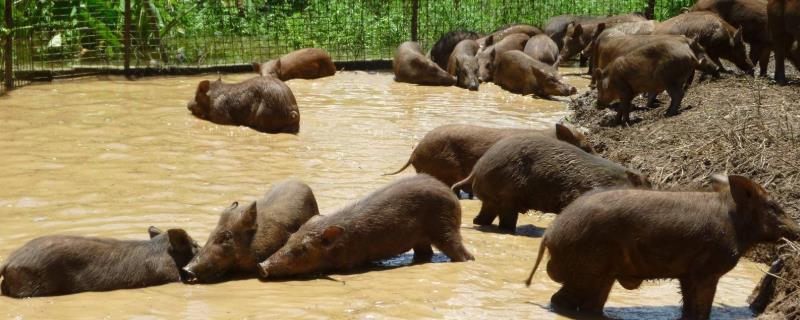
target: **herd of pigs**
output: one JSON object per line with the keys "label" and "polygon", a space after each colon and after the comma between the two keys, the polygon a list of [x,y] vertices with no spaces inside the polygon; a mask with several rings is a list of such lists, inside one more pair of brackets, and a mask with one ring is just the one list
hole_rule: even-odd
{"label": "herd of pigs", "polygon": [[[8,256],[0,270],[2,294],[13,297],[32,297],[149,286],[171,282],[212,283],[241,277],[280,278],[349,270],[412,250],[414,263],[431,262],[434,247],[455,262],[476,259],[462,243],[460,192],[479,197],[482,207],[472,223],[489,226],[499,217],[499,230],[514,234],[519,214],[532,210],[559,214],[544,234],[529,284],[546,251],[550,253],[546,274],[563,286],[550,298],[554,309],[599,317],[615,280],[631,291],[648,279],[679,278],[683,300],[683,319],[708,319],[718,280],[735,266],[740,256],[757,243],[800,238],[800,228],[758,183],[739,175],[710,177],[713,191],[655,191],[644,174],[597,156],[583,133],[563,123],[546,130],[491,128],[469,125],[445,125],[426,133],[398,173],[413,165],[418,175],[397,180],[330,215],[320,215],[312,189],[298,180],[279,181],[259,200],[242,206],[235,202],[225,209],[202,249],[183,229],[159,230],[151,226],[148,242],[69,236],[47,236],[34,239]],[[771,51],[777,56],[776,79],[783,83],[783,57],[799,63],[796,39],[800,34],[797,1],[735,0],[700,0],[691,11],[657,24],[636,14],[607,17],[560,16],[551,19],[544,32],[533,26],[520,24],[503,27],[490,34],[456,31],[445,34],[426,56],[416,42],[401,43],[394,57],[395,80],[425,85],[455,85],[477,91],[481,82],[491,81],[512,92],[544,96],[576,94],[576,89],[564,83],[556,70],[559,63],[581,53],[587,61],[599,94],[598,105],[609,106],[618,99],[618,121],[627,122],[633,97],[642,93],[654,96],[666,89],[673,101],[667,113],[673,116],[696,70],[717,77],[724,69],[719,59],[728,59],[745,72],[752,73],[752,60],[758,60],[764,76]],[[194,116],[219,124],[242,125],[267,133],[299,133],[300,113],[294,96],[285,82],[295,78],[314,79],[332,75],[337,71],[329,55],[321,49],[302,49],[266,63],[253,65],[258,76],[237,84],[201,81],[188,108]],[[750,43],[750,54],[745,54],[745,42]]]}

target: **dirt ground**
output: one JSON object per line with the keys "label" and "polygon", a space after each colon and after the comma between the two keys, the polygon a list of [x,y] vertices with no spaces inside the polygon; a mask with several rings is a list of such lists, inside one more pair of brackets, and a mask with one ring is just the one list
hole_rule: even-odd
{"label": "dirt ground", "polygon": [[[613,122],[615,111],[595,109],[596,91],[590,91],[571,102],[572,113],[568,120],[587,129],[596,149],[605,157],[644,172],[659,189],[684,190],[709,188],[710,176],[717,173],[746,175],[761,183],[791,216],[800,222],[800,82],[796,81],[787,86],[778,86],[769,79],[748,77],[744,75],[726,74],[720,79],[695,82],[684,99],[680,115],[668,118],[664,115],[670,99],[664,93],[659,97],[660,107],[654,109],[640,109],[631,113],[632,125],[616,126]],[[748,253],[749,258],[769,264],[781,256],[784,265],[777,273],[778,279],[772,278],[765,290],[755,289],[753,300],[761,293],[759,302],[766,311],[761,317],[772,319],[796,319],[800,317],[800,245],[785,243],[780,245],[761,246]],[[635,102],[637,106],[644,108],[645,100],[640,97]],[[790,79],[800,79],[800,74],[792,69]]]}

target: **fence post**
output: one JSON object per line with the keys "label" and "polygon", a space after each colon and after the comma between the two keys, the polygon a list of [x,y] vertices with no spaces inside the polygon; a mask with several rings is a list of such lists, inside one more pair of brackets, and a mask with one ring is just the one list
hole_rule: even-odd
{"label": "fence post", "polygon": [[645,12],[645,17],[650,20],[653,20],[654,18],[655,12],[656,0],[648,0],[648,5]]}
{"label": "fence post", "polygon": [[13,18],[12,14],[13,0],[5,0],[4,17],[5,23],[5,27],[8,31],[5,37],[4,57],[3,58],[5,66],[4,69],[5,72],[4,77],[5,81],[4,81],[6,89],[9,90],[13,89],[14,85],[13,76],[13,57],[12,53],[13,47]]}
{"label": "fence post", "polygon": [[418,41],[418,21],[419,1],[417,0],[412,0],[412,10],[411,31],[411,40],[414,41]]}
{"label": "fence post", "polygon": [[124,72],[126,76],[130,76],[130,62],[132,49],[131,46],[131,5],[130,0],[124,0],[124,31],[123,35],[124,57]]}

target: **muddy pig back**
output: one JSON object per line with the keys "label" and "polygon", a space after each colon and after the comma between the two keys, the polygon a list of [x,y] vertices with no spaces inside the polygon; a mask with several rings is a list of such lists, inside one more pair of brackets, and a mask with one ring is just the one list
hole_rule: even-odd
{"label": "muddy pig back", "polygon": [[455,84],[455,78],[449,74],[424,55],[418,43],[410,41],[400,45],[395,52],[393,63],[393,69],[395,77],[395,81],[423,85],[436,85],[449,86]]}

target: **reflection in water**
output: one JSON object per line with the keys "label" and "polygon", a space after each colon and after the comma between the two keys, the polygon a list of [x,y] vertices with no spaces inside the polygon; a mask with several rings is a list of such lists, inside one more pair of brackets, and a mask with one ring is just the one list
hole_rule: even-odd
{"label": "reflection in water", "polygon": [[[46,234],[69,234],[146,240],[148,226],[183,227],[202,243],[216,223],[220,212],[233,201],[255,200],[275,181],[293,176],[312,186],[323,212],[329,213],[396,178],[380,175],[400,168],[424,133],[442,124],[459,123],[515,127],[544,128],[566,114],[561,103],[509,94],[492,85],[483,85],[478,93],[456,88],[421,87],[393,82],[390,73],[343,72],[329,79],[289,81],[302,111],[300,135],[265,135],[246,128],[219,126],[193,118],[185,107],[199,80],[214,76],[149,78],[131,82],[120,79],[84,80],[24,87],[0,99],[0,168],[0,260],[32,238]],[[476,258],[475,262],[410,265],[410,253],[382,262],[371,272],[330,275],[333,280],[322,278],[262,283],[257,280],[241,280],[205,286],[174,284],[143,289],[20,300],[0,298],[0,318],[98,318],[171,319],[269,318],[514,318],[557,319],[547,308],[550,295],[559,287],[540,271],[529,289],[522,284],[532,266],[540,238],[552,216],[528,215],[520,218],[520,236],[476,230],[471,223],[479,208],[479,201],[463,200],[463,238]],[[680,299],[675,281],[647,284],[638,292],[614,288],[607,313],[617,318],[677,318]],[[720,282],[713,317],[728,319],[749,317],[744,301],[760,275],[759,265],[743,262]],[[224,81],[241,81],[252,75],[223,75]],[[567,78],[579,87],[586,87],[587,81],[573,76]],[[437,254],[437,263],[448,260]]]}

